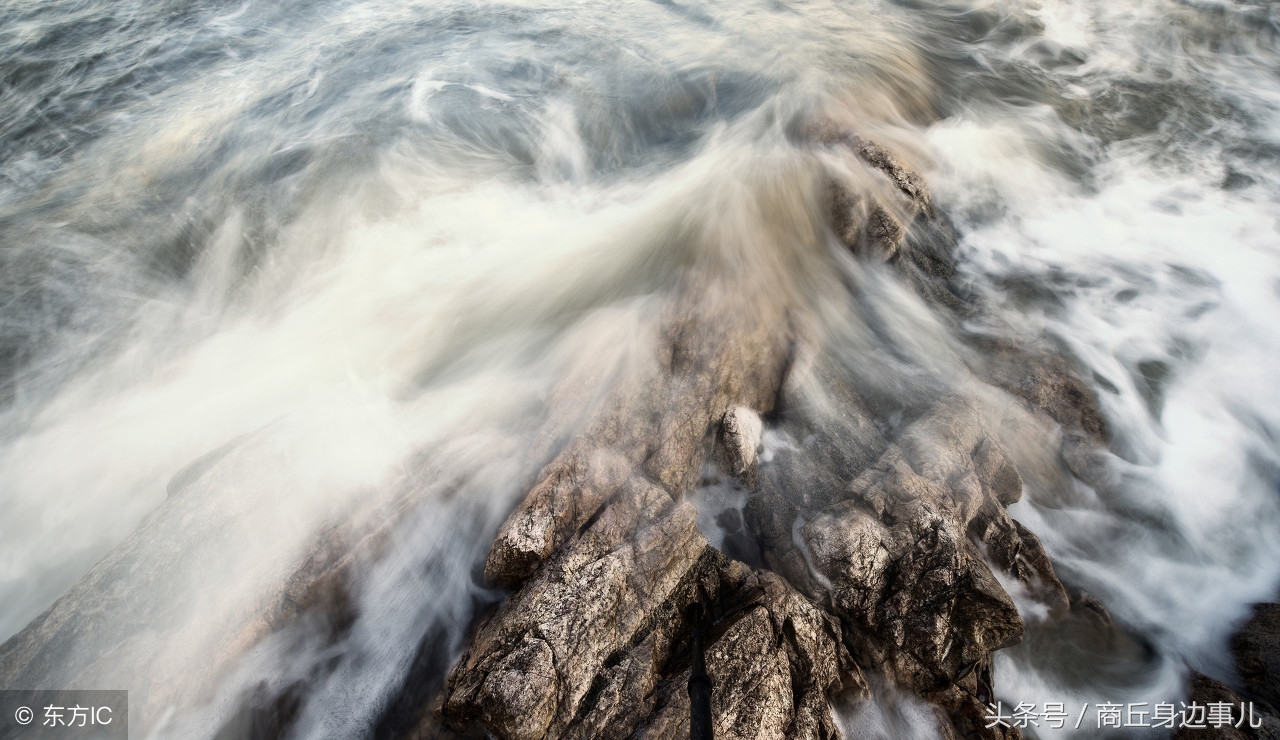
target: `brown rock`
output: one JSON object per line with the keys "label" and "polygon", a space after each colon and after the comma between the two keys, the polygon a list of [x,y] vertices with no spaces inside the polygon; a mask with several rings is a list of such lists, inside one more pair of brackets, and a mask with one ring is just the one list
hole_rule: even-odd
{"label": "brown rock", "polygon": [[541,480],[530,492],[516,513],[506,521],[497,535],[485,568],[485,577],[501,584],[516,584],[526,577],[610,496],[618,490],[630,474],[632,465],[625,457],[607,448],[595,448],[579,443],[562,454],[544,470]]}
{"label": "brown rock", "polygon": [[580,704],[608,657],[632,644],[649,616],[670,596],[696,562],[706,543],[696,526],[696,513],[687,502],[673,506],[667,493],[638,477],[573,543],[547,563],[546,570],[513,595],[477,635],[471,649],[449,677],[445,714],[461,719],[477,718],[493,734],[505,738],[558,737],[573,720]]}
{"label": "brown rock", "polygon": [[618,497],[582,533],[568,543],[487,622],[449,678],[444,713],[454,723],[476,720],[497,737],[625,738],[643,726],[642,737],[687,736],[688,707],[683,688],[688,679],[687,659],[673,653],[689,629],[680,616],[695,598],[722,605],[743,601],[708,646],[707,667],[718,687],[712,696],[721,737],[834,737],[827,695],[838,690],[862,690],[861,675],[843,650],[839,625],[772,573],[754,573],[705,546],[689,503],[673,504],[660,488],[635,477]]}
{"label": "brown rock", "polygon": [[[728,618],[706,653],[707,671],[713,682],[712,713],[716,738],[836,738],[840,736],[832,721],[828,697],[838,692],[847,700],[867,696],[866,683],[843,649],[839,625],[774,574],[759,571],[748,578],[744,590],[759,590],[759,596],[749,607]],[[669,684],[668,699],[635,736],[642,738],[686,738],[689,734],[689,699],[684,689],[690,675],[687,667]]]}
{"label": "brown rock", "polygon": [[1109,433],[1093,392],[1080,378],[1080,372],[1061,352],[1043,342],[1032,340],[993,339],[988,337],[976,342],[986,364],[981,373],[1022,402],[1031,412],[1044,414],[1062,427],[1068,438],[1075,437],[1086,441],[1092,446],[1105,446],[1109,440]]}
{"label": "brown rock", "polygon": [[[1017,609],[991,571],[996,567],[1056,613],[1066,612],[1067,596],[1037,538],[1006,515],[1005,507],[1021,497],[1021,480],[1006,449],[986,428],[973,406],[946,402],[904,429],[887,449],[846,488],[845,499],[810,514],[804,501],[767,488],[748,507],[749,520],[761,539],[765,561],[843,621],[846,642],[862,665],[875,666],[899,689],[919,694],[947,710],[964,734],[995,737],[978,722],[985,707],[973,702],[983,680],[990,696],[990,654],[1021,639],[1023,628]],[[794,522],[802,516],[809,520],[798,529],[803,549],[794,547]]]}

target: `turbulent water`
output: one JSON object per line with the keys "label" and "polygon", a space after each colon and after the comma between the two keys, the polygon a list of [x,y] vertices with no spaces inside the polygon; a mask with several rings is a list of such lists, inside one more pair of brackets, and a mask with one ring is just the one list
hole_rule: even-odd
{"label": "turbulent water", "polygon": [[[335,641],[325,626],[301,622],[256,644],[199,703],[164,719],[170,735],[213,734],[247,689],[303,687],[292,736],[360,737],[386,725],[411,673],[444,676],[477,609],[502,597],[474,577],[495,530],[528,484],[518,461],[545,423],[572,430],[550,394],[557,380],[577,372],[601,390],[634,359],[657,305],[701,249],[720,249],[722,269],[787,269],[771,236],[819,209],[812,182],[820,162],[789,134],[815,114],[842,118],[917,166],[957,229],[962,283],[1028,336],[1045,332],[1086,368],[1114,439],[1103,486],[1028,478],[1025,496],[1010,512],[1042,538],[1062,578],[1097,595],[1136,642],[1100,655],[1037,623],[1036,604],[1021,604],[1029,639],[997,657],[997,694],[1006,702],[1178,701],[1187,669],[1222,670],[1225,638],[1251,602],[1275,599],[1280,561],[1280,4],[1203,0],[912,0],[546,3],[382,0],[183,2],[2,0],[0,10],[0,640],[20,631],[173,496],[192,497],[178,540],[157,545],[134,588],[145,626],[113,674],[134,696],[164,696],[160,676],[199,671],[211,626],[240,616],[318,531],[407,487],[420,491],[383,557],[359,567],[356,616]],[[809,285],[830,326],[831,352],[887,394],[909,391],[895,376],[953,378],[956,338],[880,270],[842,259],[840,281],[778,275],[778,285]],[[846,727],[892,737],[917,733],[912,704],[887,698],[846,712]],[[799,253],[841,249],[832,239],[786,247]]]}

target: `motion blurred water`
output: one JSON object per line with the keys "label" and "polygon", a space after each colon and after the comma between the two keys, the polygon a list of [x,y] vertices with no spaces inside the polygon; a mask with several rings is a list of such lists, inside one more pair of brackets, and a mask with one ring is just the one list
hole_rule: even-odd
{"label": "motion blurred water", "polygon": [[[306,685],[293,735],[359,737],[386,725],[414,664],[444,674],[476,609],[499,598],[471,575],[525,483],[515,461],[546,422],[571,431],[549,395],[557,380],[577,372],[602,389],[629,364],[686,261],[709,242],[680,234],[742,235],[743,250],[767,250],[770,219],[815,211],[814,160],[787,133],[817,113],[847,120],[921,169],[958,231],[963,282],[1027,335],[1047,333],[1088,369],[1115,439],[1104,482],[1029,483],[1013,514],[1042,537],[1063,579],[1094,592],[1144,645],[1136,655],[1088,656],[1027,613],[1028,643],[1000,654],[996,688],[1005,701],[1177,701],[1186,668],[1221,669],[1223,641],[1252,601],[1274,599],[1280,579],[1280,151],[1280,6],[1269,2],[955,0],[539,3],[458,1],[104,2],[6,0],[0,6],[0,589],[0,640],[20,631],[171,496],[200,497],[203,524],[173,549],[199,555],[135,586],[165,630],[169,669],[196,671],[206,625],[238,615],[319,530],[407,485],[421,490],[385,556],[359,570],[356,618],[335,645],[305,623],[265,639],[222,680],[216,697],[165,720],[172,735],[214,731],[246,689]],[[948,376],[951,342],[920,302],[885,287],[887,275],[849,260],[833,261],[865,296],[824,298],[850,321],[869,305],[901,317],[858,349],[907,359],[912,372]],[[849,725],[907,734],[911,708],[878,707]],[[161,691],[124,660],[116,677],[138,693]],[[779,264],[744,251],[742,270]],[[839,250],[834,240],[795,249]]]}

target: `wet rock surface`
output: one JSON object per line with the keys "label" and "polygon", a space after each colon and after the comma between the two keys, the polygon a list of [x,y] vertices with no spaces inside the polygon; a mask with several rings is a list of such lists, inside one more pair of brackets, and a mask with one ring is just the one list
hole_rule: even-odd
{"label": "wet rock surface", "polygon": [[727,616],[710,641],[707,656],[717,737],[838,737],[829,702],[837,697],[846,702],[866,696],[866,671],[933,702],[960,736],[1003,736],[982,722],[991,693],[992,652],[1019,641],[1023,627],[1018,611],[993,571],[1017,582],[1054,610],[1067,610],[1067,597],[1037,539],[1006,515],[1005,507],[1021,496],[1021,481],[1006,450],[987,433],[974,409],[940,408],[899,435],[870,467],[845,487],[842,500],[814,511],[764,483],[748,505],[748,528],[760,538],[766,570],[755,570],[706,546],[691,508],[642,475],[632,477],[610,503],[518,589],[481,630],[449,679],[443,716],[455,726],[477,721],[497,737],[687,737],[689,716],[686,608],[696,600]]}
{"label": "wet rock surface", "polygon": [[498,737],[687,737],[688,729],[689,628],[683,617],[691,603],[709,604],[720,619],[706,657],[709,672],[718,676],[712,696],[717,735],[723,737],[835,737],[827,702],[829,693],[865,691],[860,673],[842,647],[839,625],[773,573],[754,571],[708,547],[696,525],[696,513],[688,502],[675,502],[660,488],[638,477],[577,537],[516,592],[482,628],[449,679],[444,714],[455,725],[477,720]]}
{"label": "wet rock surface", "polygon": [[999,580],[1014,581],[1053,614],[1067,610],[1067,597],[1036,537],[1008,516],[1004,508],[1021,497],[1021,480],[1006,449],[987,432],[974,409],[944,407],[906,428],[873,463],[836,495],[840,500],[815,510],[780,487],[760,493],[748,505],[748,519],[761,534],[765,563],[796,583],[808,597],[842,621],[847,646],[858,661],[902,690],[917,694],[945,709],[964,734],[989,734],[979,721],[991,696],[991,653],[1021,640],[1023,626],[1018,610]]}
{"label": "wet rock surface", "polygon": [[[442,716],[455,726],[477,721],[497,737],[670,738],[689,736],[689,626],[682,615],[695,600],[723,615],[706,648],[716,737],[839,737],[830,702],[855,702],[868,696],[867,675],[937,706],[940,734],[955,737],[1015,737],[1016,729],[985,727],[986,703],[992,700],[992,654],[1022,639],[1023,623],[1005,582],[1055,616],[1069,611],[1068,597],[1038,539],[1005,511],[1022,496],[1022,480],[1010,454],[979,409],[957,398],[925,399],[896,430],[844,420],[839,439],[799,421],[792,436],[806,440],[803,449],[776,449],[767,465],[756,459],[763,429],[759,414],[782,408],[775,423],[786,431],[799,387],[832,368],[765,352],[772,371],[755,375],[757,389],[743,396],[734,374],[699,372],[694,384],[715,399],[672,426],[684,431],[680,442],[611,457],[632,462],[630,478],[604,464],[552,463],[496,540],[485,574],[517,590],[482,628],[450,676]],[[820,130],[813,136],[821,146],[846,148],[892,186],[890,205],[831,183],[825,192],[833,231],[858,257],[893,263],[929,299],[960,306],[945,245],[947,232],[922,179],[887,150],[852,135]],[[714,460],[750,492],[741,520],[754,551],[738,562],[706,546],[689,505],[681,502],[704,460]],[[1092,399],[1066,367],[1049,356],[1020,377],[992,372],[997,385],[1014,386],[1029,409],[1102,442]],[[570,460],[599,459],[608,434],[585,435]],[[851,388],[844,409],[869,420],[873,405]],[[702,346],[684,372],[722,363]],[[518,532],[533,530],[569,533],[536,538],[536,547],[520,546]],[[549,479],[575,503],[547,507]],[[530,527],[535,510],[574,512]],[[688,388],[675,368],[658,386]],[[739,389],[737,399],[715,388]],[[761,338],[760,347],[784,346]]]}

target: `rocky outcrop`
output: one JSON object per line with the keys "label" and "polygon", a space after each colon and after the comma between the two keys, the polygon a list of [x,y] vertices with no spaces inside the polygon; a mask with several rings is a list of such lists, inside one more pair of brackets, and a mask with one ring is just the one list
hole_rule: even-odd
{"label": "rocky outcrop", "polygon": [[[1068,597],[1038,539],[1005,511],[1022,496],[1022,480],[1010,454],[976,405],[960,399],[920,399],[897,429],[884,429],[856,388],[847,390],[836,431],[828,433],[792,411],[794,388],[832,369],[821,362],[798,362],[792,321],[741,322],[698,309],[701,299],[690,295],[659,337],[672,343],[658,369],[603,405],[581,434],[547,467],[495,539],[484,574],[516,591],[482,627],[449,678],[441,715],[455,727],[478,723],[499,738],[687,738],[690,627],[684,615],[693,602],[723,616],[706,649],[717,737],[837,737],[829,701],[866,696],[867,674],[938,706],[942,736],[1016,737],[1017,730],[985,727],[986,702],[992,700],[992,654],[1022,639],[1023,623],[1005,583],[1053,617],[1069,611]],[[834,233],[859,257],[889,263],[930,300],[972,312],[951,284],[950,233],[921,178],[887,150],[852,135],[819,126],[807,134],[811,143],[852,153],[887,186],[858,193],[835,181],[826,190]],[[745,533],[754,546],[753,567],[707,547],[685,495],[708,458],[753,492],[744,510]],[[1036,374],[1022,400],[1062,424],[1097,435],[1092,400],[1068,371]],[[763,429],[762,415],[780,406],[782,427],[805,441],[802,447],[776,450],[767,465],[758,456]],[[1018,383],[992,372],[1001,384]]]}
{"label": "rocky outcrop", "polygon": [[974,371],[984,380],[1008,392],[1034,414],[1043,414],[1064,431],[1067,461],[1084,472],[1077,460],[1087,455],[1087,448],[1107,445],[1110,436],[1095,397],[1070,356],[1046,337],[1021,337],[953,280],[956,274],[954,258],[955,233],[943,214],[937,209],[926,181],[897,155],[833,123],[823,122],[808,126],[803,139],[829,151],[842,152],[859,160],[866,169],[880,176],[880,187],[859,194],[834,174],[829,177],[825,203],[828,221],[839,240],[856,256],[864,260],[889,263],[922,296],[957,316],[974,319],[987,330],[967,336],[977,351]]}
{"label": "rocky outcrop", "polygon": [[[781,578],[769,572],[748,573],[736,563],[725,575],[738,584],[735,593],[753,597],[725,620],[707,653],[707,673],[715,678],[711,706],[716,737],[727,738],[832,738],[840,736],[832,721],[829,699],[836,694],[849,701],[867,696],[864,678],[842,647],[839,624],[800,595]],[[689,698],[684,689],[690,677],[687,667],[669,684],[668,699],[636,736],[644,738],[688,738],[690,709]]]}
{"label": "rocky outcrop", "polygon": [[1023,628],[1017,609],[999,579],[1012,581],[1056,613],[1068,609],[1066,594],[1036,537],[1009,517],[1004,508],[1021,497],[1021,480],[1004,446],[987,431],[973,407],[944,405],[904,430],[870,467],[849,484],[841,500],[815,511],[780,489],[760,494],[748,504],[748,519],[762,535],[765,562],[799,585],[806,594],[841,619],[849,648],[862,665],[873,666],[897,687],[925,697],[952,712],[957,724],[974,731],[972,717],[981,715],[981,696],[990,697],[989,658],[994,651],[1020,640]]}
{"label": "rocky outcrop", "polygon": [[[472,626],[470,641],[443,682],[420,681],[430,701],[405,691],[414,719],[387,737],[610,738],[688,738],[694,604],[707,611],[706,654],[714,729],[718,738],[839,738],[831,705],[867,698],[869,680],[932,703],[942,737],[1016,737],[1016,730],[985,727],[985,704],[992,699],[993,653],[1022,639],[1024,626],[1011,590],[1053,617],[1070,609],[1065,591],[1038,539],[1006,512],[1022,496],[1022,478],[996,427],[978,406],[938,383],[890,408],[823,355],[803,285],[787,285],[760,264],[745,270],[731,254],[721,265],[690,257],[676,285],[654,298],[660,314],[637,340],[636,358],[609,379],[569,374],[550,394],[551,417],[526,448],[493,452],[523,459],[524,495],[498,529],[476,579],[510,594]],[[890,151],[846,131],[822,124],[806,133],[807,145],[856,160],[873,183],[867,188],[833,178],[825,189],[827,212],[811,214],[861,259],[884,264],[931,302],[964,316],[979,311],[954,284],[953,237],[922,178]],[[414,502],[414,483],[383,501],[330,524],[302,548],[282,557],[263,596],[190,649],[208,650],[210,674],[177,679],[175,670],[155,671],[158,698],[199,692],[233,658],[304,613],[321,613],[338,633],[353,620],[348,581],[362,556],[374,560]],[[92,641],[85,654],[117,656],[165,605],[133,609],[133,624],[96,618],[87,604],[96,593],[111,608],[126,609],[131,570],[150,547],[193,517],[217,526],[216,503],[182,491],[62,602],[3,648],[0,685],[55,670],[74,678],[93,666],[57,667],[56,640]],[[1015,343],[976,373],[1091,445],[1105,444],[1105,430],[1088,391],[1058,355]],[[743,546],[731,557],[709,546],[688,495],[713,461],[750,497],[735,520]],[[763,452],[766,425],[798,443]],[[802,388],[827,388],[830,403],[810,403]],[[185,569],[194,552],[159,567]],[[277,732],[289,721],[277,712]]]}
{"label": "rocky outcrop", "polygon": [[839,625],[774,574],[753,571],[708,547],[697,527],[694,508],[638,476],[591,523],[503,605],[482,628],[449,679],[444,714],[458,725],[477,720],[500,738],[671,738],[688,736],[689,626],[682,617],[693,602],[714,604],[724,620],[707,654],[708,671],[717,676],[712,702],[718,737],[835,737],[827,696],[838,691],[864,691],[861,675],[843,650]]}
{"label": "rocky outcrop", "polygon": [[765,571],[757,571],[706,546],[692,509],[640,472],[630,477],[598,512],[528,579],[483,626],[449,679],[443,715],[458,727],[477,721],[499,738],[566,737],[687,737],[688,625],[682,616],[695,600],[727,615],[708,647],[708,671],[714,678],[713,707],[718,737],[836,737],[829,702],[836,693],[853,698],[866,692],[863,668],[944,708],[952,731],[967,736],[999,736],[984,727],[985,702],[991,699],[991,654],[1021,638],[1022,622],[1000,579],[1014,582],[1055,611],[1067,610],[1067,597],[1036,537],[1009,518],[1004,508],[1021,497],[1021,482],[1011,459],[971,406],[942,406],[898,435],[874,463],[847,486],[842,500],[814,510],[765,484],[748,506],[748,522],[763,544]]}
{"label": "rocky outcrop", "polygon": [[952,281],[956,271],[954,257],[955,235],[950,223],[935,205],[930,189],[922,177],[896,154],[828,120],[807,126],[800,140],[839,157],[855,159],[860,165],[850,168],[868,174],[870,182],[855,183],[832,173],[827,182],[825,200],[828,221],[837,238],[857,257],[873,262],[888,264],[922,296],[953,311],[964,313],[973,308]]}
{"label": "rocky outcrop", "polygon": [[[562,735],[578,716],[579,708],[596,678],[606,661],[643,642],[645,626],[690,574],[706,544],[696,526],[696,514],[688,503],[677,504],[660,488],[640,478],[627,483],[627,490],[545,567],[538,578],[512,596],[478,634],[470,652],[450,679],[447,712],[462,719],[473,715],[495,734],[511,738],[534,738]],[[651,639],[646,644],[648,654],[664,648]],[[644,676],[628,676],[643,683]]]}

